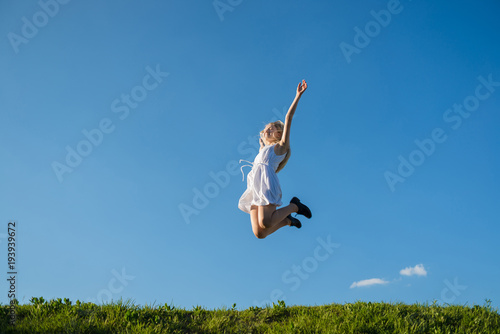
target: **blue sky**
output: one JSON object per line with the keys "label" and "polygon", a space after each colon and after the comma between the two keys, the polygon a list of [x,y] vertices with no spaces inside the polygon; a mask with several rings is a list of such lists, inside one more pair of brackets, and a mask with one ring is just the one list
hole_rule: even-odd
{"label": "blue sky", "polygon": [[[3,1],[0,5],[0,70],[0,162],[1,252],[7,274],[7,224],[16,220],[16,295],[25,304],[33,296],[100,302],[132,298],[138,304],[167,303],[188,309],[198,304],[211,309],[236,304],[240,309],[283,300],[288,304],[313,305],[353,302],[358,300],[415,303],[483,304],[488,298],[496,308],[500,302],[498,252],[499,167],[500,73],[499,2],[491,1],[304,1],[67,1],[43,0],[39,2]],[[280,176],[284,204],[296,195],[314,211],[312,220],[303,219],[303,229],[285,228],[261,241],[253,236],[248,215],[236,207],[245,186],[237,164],[239,159],[254,160],[257,133],[273,118],[283,118],[302,78],[310,85],[299,104],[291,133],[292,157]],[[8,303],[8,284],[3,279],[1,303]]]}

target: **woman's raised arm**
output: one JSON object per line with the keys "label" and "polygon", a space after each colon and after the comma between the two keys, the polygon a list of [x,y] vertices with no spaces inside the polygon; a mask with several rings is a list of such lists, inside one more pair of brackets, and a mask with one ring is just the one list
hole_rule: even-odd
{"label": "woman's raised arm", "polygon": [[290,107],[286,115],[285,119],[284,128],[280,143],[281,146],[288,148],[290,144],[290,133],[291,123],[300,98],[307,88],[307,84],[305,80],[302,80],[298,85],[295,98]]}

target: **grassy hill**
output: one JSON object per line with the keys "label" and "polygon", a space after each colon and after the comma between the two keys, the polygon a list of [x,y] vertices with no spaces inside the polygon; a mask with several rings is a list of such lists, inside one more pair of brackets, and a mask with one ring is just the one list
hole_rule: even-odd
{"label": "grassy hill", "polygon": [[67,299],[61,299],[46,301],[42,298],[32,298],[30,304],[16,306],[15,325],[10,325],[10,305],[0,306],[0,333],[7,333],[468,333],[500,333],[500,316],[497,310],[493,310],[489,301],[483,306],[463,306],[415,305],[359,302],[350,304],[335,304],[320,306],[288,306],[282,301],[265,308],[252,307],[245,310],[237,310],[234,305],[229,309],[207,310],[197,306],[190,310],[180,309],[168,305],[160,306],[137,306],[130,302],[120,302],[103,305],[77,302],[74,304]]}

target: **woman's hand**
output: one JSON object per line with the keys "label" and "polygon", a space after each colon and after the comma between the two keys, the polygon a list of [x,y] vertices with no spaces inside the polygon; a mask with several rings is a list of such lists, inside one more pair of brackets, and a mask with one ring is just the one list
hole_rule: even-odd
{"label": "woman's hand", "polygon": [[263,135],[261,132],[259,140],[260,145],[260,149],[262,149],[265,145],[264,141],[263,140]]}
{"label": "woman's hand", "polygon": [[307,84],[305,80],[301,80],[303,81],[299,83],[297,89],[297,95],[300,96],[304,93],[307,88]]}

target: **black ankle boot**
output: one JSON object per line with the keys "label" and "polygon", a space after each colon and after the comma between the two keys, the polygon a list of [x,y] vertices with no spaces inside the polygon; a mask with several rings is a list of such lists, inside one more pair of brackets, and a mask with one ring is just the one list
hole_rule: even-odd
{"label": "black ankle boot", "polygon": [[290,202],[298,206],[298,210],[297,214],[303,215],[307,218],[311,218],[312,216],[312,214],[310,210],[306,205],[302,204],[298,198],[294,196]]}
{"label": "black ankle boot", "polygon": [[291,225],[289,226],[294,226],[298,228],[301,228],[302,225],[300,221],[297,219],[291,216],[291,214],[286,217],[289,218],[291,222]]}

